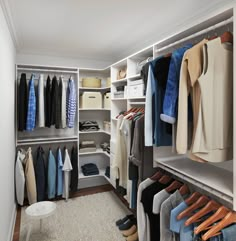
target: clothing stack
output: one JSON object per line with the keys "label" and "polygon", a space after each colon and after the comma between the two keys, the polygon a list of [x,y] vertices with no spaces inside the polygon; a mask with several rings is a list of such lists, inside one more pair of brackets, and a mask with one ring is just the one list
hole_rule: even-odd
{"label": "clothing stack", "polygon": [[99,173],[98,167],[95,165],[97,164],[89,163],[87,164],[86,164],[82,166],[81,167],[82,171],[85,177],[86,176],[98,175]]}
{"label": "clothing stack", "polygon": [[[36,127],[48,127],[55,126],[56,129],[72,128],[74,127],[76,112],[76,98],[77,93],[75,83],[71,76],[66,84],[63,77],[59,77],[59,81],[55,75],[52,80],[52,82],[48,75],[45,86],[44,74],[40,74],[39,79],[36,79],[36,75],[32,74],[30,79],[28,85],[27,84],[26,74],[22,72],[19,85],[18,112],[18,131],[33,131]],[[37,80],[38,84],[39,85],[35,86],[35,81]]]}
{"label": "clothing stack", "polygon": [[85,121],[79,122],[79,130],[82,131],[98,131],[100,129],[98,124],[97,121],[90,121],[89,120]]}
{"label": "clothing stack", "polygon": [[114,93],[114,98],[124,98],[124,88],[126,87],[122,86],[118,86],[117,85],[116,90]]}
{"label": "clothing stack", "polygon": [[123,235],[126,239],[128,241],[137,241],[138,239],[137,222],[135,217],[133,216],[135,215],[127,215],[127,216],[120,220],[116,221],[116,225],[119,229]]}
{"label": "clothing stack", "polygon": [[100,145],[103,151],[108,152],[106,153],[110,154],[110,144],[105,142]]}
{"label": "clothing stack", "polygon": [[95,142],[96,141],[82,141],[79,146],[80,153],[91,152],[96,152],[97,148]]}
{"label": "clothing stack", "polygon": [[[17,158],[15,166],[15,177],[16,193],[17,201],[19,205],[23,205],[24,200],[25,186],[28,200],[30,204],[48,199],[52,199],[58,196],[62,196],[67,199],[70,191],[76,191],[78,184],[78,158],[77,147],[73,147],[71,151],[71,155],[69,155],[68,149],[65,149],[63,155],[61,150],[62,149],[58,148],[55,156],[50,148],[49,150],[47,160],[45,157],[45,153],[41,145],[36,152],[36,157],[34,160],[31,148],[30,146],[27,151],[20,149],[17,154]],[[69,177],[69,172],[70,174],[70,180]]]}

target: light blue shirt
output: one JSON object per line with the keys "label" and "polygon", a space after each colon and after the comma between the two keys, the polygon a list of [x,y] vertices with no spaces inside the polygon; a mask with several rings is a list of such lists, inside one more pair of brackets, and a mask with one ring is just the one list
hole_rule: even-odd
{"label": "light blue shirt", "polygon": [[49,151],[48,164],[48,199],[50,199],[55,198],[56,190],[56,161],[54,156],[51,150]]}
{"label": "light blue shirt", "polygon": [[57,161],[58,162],[57,169],[57,194],[58,196],[63,194],[63,170],[62,172],[63,164],[61,151],[60,147],[58,150]]}

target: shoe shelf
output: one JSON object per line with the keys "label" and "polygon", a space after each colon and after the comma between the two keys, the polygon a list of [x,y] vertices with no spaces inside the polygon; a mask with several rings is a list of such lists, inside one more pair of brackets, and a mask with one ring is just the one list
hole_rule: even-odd
{"label": "shoe shelf", "polygon": [[111,135],[110,132],[108,132],[104,130],[99,130],[97,131],[79,131],[79,134],[82,134],[80,135],[85,134],[104,134]]}
{"label": "shoe shelf", "polygon": [[89,155],[102,154],[108,157],[110,157],[110,154],[104,151],[100,148],[97,148],[97,150],[93,152],[81,152],[83,153],[79,152],[79,156],[85,156]]}

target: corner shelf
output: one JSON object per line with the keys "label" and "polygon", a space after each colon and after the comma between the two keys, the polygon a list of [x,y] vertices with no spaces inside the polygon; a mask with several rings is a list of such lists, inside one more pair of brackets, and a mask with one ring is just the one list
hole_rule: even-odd
{"label": "corner shelf", "polygon": [[104,130],[100,130],[96,131],[79,131],[79,134],[105,134],[110,135],[110,132],[108,132]]}
{"label": "corner shelf", "polygon": [[127,79],[132,80],[137,78],[141,78],[141,75],[139,74],[135,74],[137,75],[128,76]]}
{"label": "corner shelf", "polygon": [[110,89],[110,87],[104,87],[98,88],[84,87],[79,87],[79,90],[82,91],[109,91]]}
{"label": "corner shelf", "polygon": [[115,80],[111,82],[114,86],[115,85],[117,84],[117,85],[121,83],[126,83],[127,82],[127,78],[122,78],[124,79]]}
{"label": "corner shelf", "polygon": [[79,111],[110,111],[110,109],[100,108],[79,108]]}
{"label": "corner shelf", "polygon": [[79,153],[79,156],[84,156],[98,154],[102,154],[108,157],[110,157],[110,154],[109,154],[101,149],[102,148],[96,148],[98,149],[94,152],[89,152]]}

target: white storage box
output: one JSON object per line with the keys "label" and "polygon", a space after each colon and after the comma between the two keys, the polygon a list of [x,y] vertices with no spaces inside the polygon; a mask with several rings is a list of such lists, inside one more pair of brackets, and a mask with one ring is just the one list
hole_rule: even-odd
{"label": "white storage box", "polygon": [[111,93],[109,92],[110,93],[106,93],[104,96],[104,108],[106,109],[110,109],[111,107]]}
{"label": "white storage box", "polygon": [[80,108],[92,108],[90,109],[102,108],[102,94],[99,92],[84,92],[80,97]]}
{"label": "white storage box", "polygon": [[128,96],[132,98],[133,97],[143,97],[144,95],[144,83],[142,79],[134,81],[131,81],[129,86],[128,87]]}

